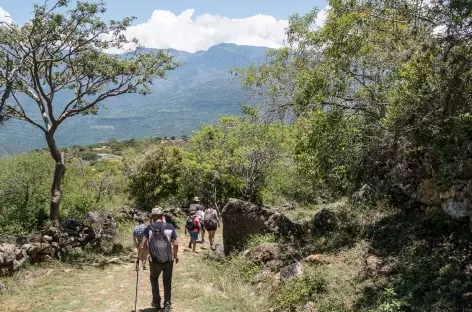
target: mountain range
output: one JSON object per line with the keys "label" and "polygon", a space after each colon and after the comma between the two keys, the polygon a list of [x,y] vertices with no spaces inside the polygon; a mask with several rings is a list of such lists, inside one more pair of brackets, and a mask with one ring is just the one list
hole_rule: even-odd
{"label": "mountain range", "polygon": [[[91,144],[112,139],[122,139],[189,135],[201,125],[214,123],[219,115],[232,114],[240,114],[240,102],[250,103],[254,102],[243,89],[238,78],[231,75],[229,71],[234,67],[247,66],[253,62],[262,61],[268,48],[228,44],[215,45],[206,51],[191,53],[175,50],[169,50],[174,59],[184,65],[168,73],[167,79],[157,79],[151,88],[152,94],[145,96],[131,94],[109,99],[103,103],[108,109],[101,109],[97,116],[81,116],[70,118],[63,123],[56,134],[57,143],[63,147],[67,146]],[[24,122],[10,120],[0,127],[0,155],[11,154],[46,147],[41,131]],[[31,102],[26,108],[37,114],[36,109]]]}

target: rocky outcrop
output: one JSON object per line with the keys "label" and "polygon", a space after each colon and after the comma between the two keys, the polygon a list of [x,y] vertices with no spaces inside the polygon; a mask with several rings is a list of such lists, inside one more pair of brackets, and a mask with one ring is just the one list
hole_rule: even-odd
{"label": "rocky outcrop", "polygon": [[337,213],[334,206],[326,205],[317,211],[313,219],[312,228],[312,235],[316,236],[317,235],[322,235],[326,233],[334,230],[338,225],[338,220]]}
{"label": "rocky outcrop", "polygon": [[257,206],[247,202],[235,199],[230,199],[228,203],[224,208],[222,212],[222,216],[224,225],[223,230],[223,238],[225,249],[225,254],[228,255],[235,251],[242,251],[249,236],[260,234],[267,234],[272,233],[278,235],[301,235],[303,232],[303,227],[299,224],[293,222],[279,212],[266,207]]}
{"label": "rocky outcrop", "polygon": [[83,249],[87,246],[111,253],[115,249],[114,238],[116,234],[116,222],[112,214],[98,212],[96,213],[88,213],[85,217],[83,222],[72,219],[66,220],[60,228],[51,227],[45,231],[40,235],[34,235],[28,238],[26,242],[9,244],[7,243],[0,244],[0,275],[8,275],[20,269],[26,262],[37,263],[52,260],[54,257],[60,259],[66,256],[71,249]]}
{"label": "rocky outcrop", "polygon": [[424,211],[430,211],[432,206],[441,208],[443,212],[453,219],[463,221],[472,220],[472,180],[456,180],[447,185],[440,183],[437,179],[431,178],[420,180],[418,184],[396,185],[391,191],[391,198],[393,203],[400,207],[402,207],[406,210],[413,210],[419,208]]}
{"label": "rocky outcrop", "polygon": [[439,185],[435,180],[431,179],[421,180],[416,191],[412,196],[423,205],[441,207],[444,213],[445,213],[453,219],[458,220],[463,220],[469,218],[472,214],[472,180],[466,181],[456,181],[452,186],[448,187],[443,185]]}

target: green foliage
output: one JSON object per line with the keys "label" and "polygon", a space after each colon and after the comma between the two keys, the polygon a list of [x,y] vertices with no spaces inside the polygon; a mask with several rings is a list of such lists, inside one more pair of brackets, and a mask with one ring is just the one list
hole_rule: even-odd
{"label": "green foliage", "polygon": [[394,289],[388,288],[389,289],[385,289],[383,296],[382,303],[375,309],[371,311],[374,312],[399,312],[404,311],[404,309],[406,302],[403,301],[397,298],[397,294],[395,293]]}
{"label": "green foliage", "polygon": [[276,307],[281,311],[291,311],[297,308],[299,309],[296,311],[302,311],[304,307],[299,304],[309,301],[311,297],[324,292],[328,282],[321,270],[310,270],[301,277],[284,284],[278,292],[274,294]]}
{"label": "green foliage", "polygon": [[141,208],[148,208],[160,203],[164,200],[173,195],[177,195],[180,191],[182,186],[181,182],[183,158],[183,152],[177,147],[169,147],[161,145],[157,145],[144,154],[139,156],[130,154],[126,155],[124,166],[125,173],[129,179],[129,193]]}
{"label": "green foliage", "polygon": [[277,241],[277,237],[273,234],[267,234],[263,235],[253,235],[249,237],[248,238],[246,244],[246,249],[248,249],[259,246],[260,245],[266,243],[276,243]]}
{"label": "green foliage", "polygon": [[[185,177],[185,188],[184,193],[187,198],[198,195],[205,200],[213,203],[224,204],[228,198],[233,197],[246,199],[261,204],[263,190],[267,187],[268,175],[271,169],[288,151],[291,144],[291,138],[290,127],[282,124],[266,124],[257,122],[254,115],[247,115],[243,117],[221,117],[217,125],[204,127],[191,138],[190,143],[189,153],[185,163],[186,170]],[[201,183],[192,183],[197,179]]]}
{"label": "green foliage", "polygon": [[310,181],[311,185],[314,189],[328,189],[335,194],[341,195],[345,194],[349,189],[349,182],[354,174],[355,166],[362,152],[361,135],[356,117],[350,116],[339,110],[332,110],[328,111],[319,111],[309,114],[307,118],[302,118],[297,121],[297,139],[296,152],[300,172]]}
{"label": "green foliage", "polygon": [[99,158],[97,153],[93,151],[88,151],[88,150],[81,153],[80,156],[83,160],[90,161],[95,161]]}
{"label": "green foliage", "polygon": [[[26,234],[42,228],[48,217],[50,187],[49,183],[54,169],[54,164],[49,154],[34,152],[11,157],[0,158],[0,208],[0,234]],[[63,187],[64,192],[63,203],[63,217],[82,218],[85,212],[94,210],[110,209],[109,205],[118,204],[123,200],[126,184],[119,162],[110,161],[101,161],[92,166],[83,164],[80,159],[73,158],[68,162],[69,168],[65,177]]]}
{"label": "green foliage", "polygon": [[472,138],[467,116],[472,109],[472,52],[470,44],[471,24],[471,8],[464,2],[439,1],[418,6],[415,1],[401,0],[396,2],[348,1],[332,0],[325,25],[315,30],[312,26],[316,19],[316,10],[304,16],[292,15],[287,32],[288,47],[268,53],[266,63],[239,70],[243,77],[243,84],[251,91],[262,96],[261,111],[268,117],[295,120],[297,143],[296,153],[302,176],[307,177],[313,189],[327,188],[334,193],[344,193],[365,183],[390,186],[408,181],[417,181],[426,176],[438,176],[445,182],[470,176],[472,154],[466,146]]}
{"label": "green foliage", "polygon": [[50,160],[49,155],[41,154],[36,152],[12,157],[8,157],[0,158],[0,234],[4,233],[25,234],[41,226],[47,218],[48,205],[49,199],[49,181],[51,177],[53,168],[53,164]]}

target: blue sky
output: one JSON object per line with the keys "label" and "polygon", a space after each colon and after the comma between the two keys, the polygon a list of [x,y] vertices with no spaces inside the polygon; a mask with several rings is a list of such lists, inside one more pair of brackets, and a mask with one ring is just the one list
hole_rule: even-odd
{"label": "blue sky", "polygon": [[[306,13],[316,6],[322,9],[326,6],[327,1],[323,0],[226,0],[122,0],[107,0],[108,11],[106,15],[110,18],[116,18],[131,15],[138,17],[138,22],[146,21],[149,17],[151,12],[156,9],[168,10],[174,13],[180,13],[187,9],[194,9],[197,15],[204,14],[221,15],[236,18],[246,17],[258,14],[270,15],[278,19],[285,19],[290,15],[294,13]],[[32,9],[32,4],[39,1],[31,0],[0,0],[0,6],[11,14],[18,23],[22,23],[26,21]]]}
{"label": "blue sky", "polygon": [[[127,16],[136,16],[137,20],[126,34],[138,39],[142,45],[152,48],[173,48],[190,52],[208,49],[210,46],[224,42],[259,46],[280,47],[285,39],[285,29],[288,24],[287,20],[289,16],[295,13],[305,14],[315,7],[326,9],[327,0],[197,0],[107,0],[107,8],[106,19],[116,19]],[[33,5],[38,0],[0,0],[0,20],[7,11],[18,25],[27,21],[32,11]],[[319,19],[322,23],[324,14],[320,14]]]}

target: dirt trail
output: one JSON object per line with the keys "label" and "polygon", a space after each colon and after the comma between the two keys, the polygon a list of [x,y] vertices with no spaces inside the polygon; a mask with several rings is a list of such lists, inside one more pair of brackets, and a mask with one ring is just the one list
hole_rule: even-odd
{"label": "dirt trail", "polygon": [[[40,277],[34,278],[24,284],[19,291],[5,298],[0,297],[0,311],[22,312],[27,311],[44,312],[48,311],[75,312],[128,312],[134,310],[134,305],[136,278],[135,263],[130,263],[119,265],[112,265],[102,269],[87,267],[83,269],[72,269],[63,267],[46,270],[45,274]],[[194,306],[189,310],[189,302],[200,299],[195,297],[195,288],[204,286],[193,278],[192,272],[197,269],[202,257],[203,251],[209,246],[200,244],[197,248],[201,253],[195,254],[185,250],[189,239],[179,232],[179,264],[174,265],[173,282],[173,312],[199,312]],[[139,285],[138,308],[145,312],[151,312],[151,288],[149,278],[149,270],[139,270]]]}

